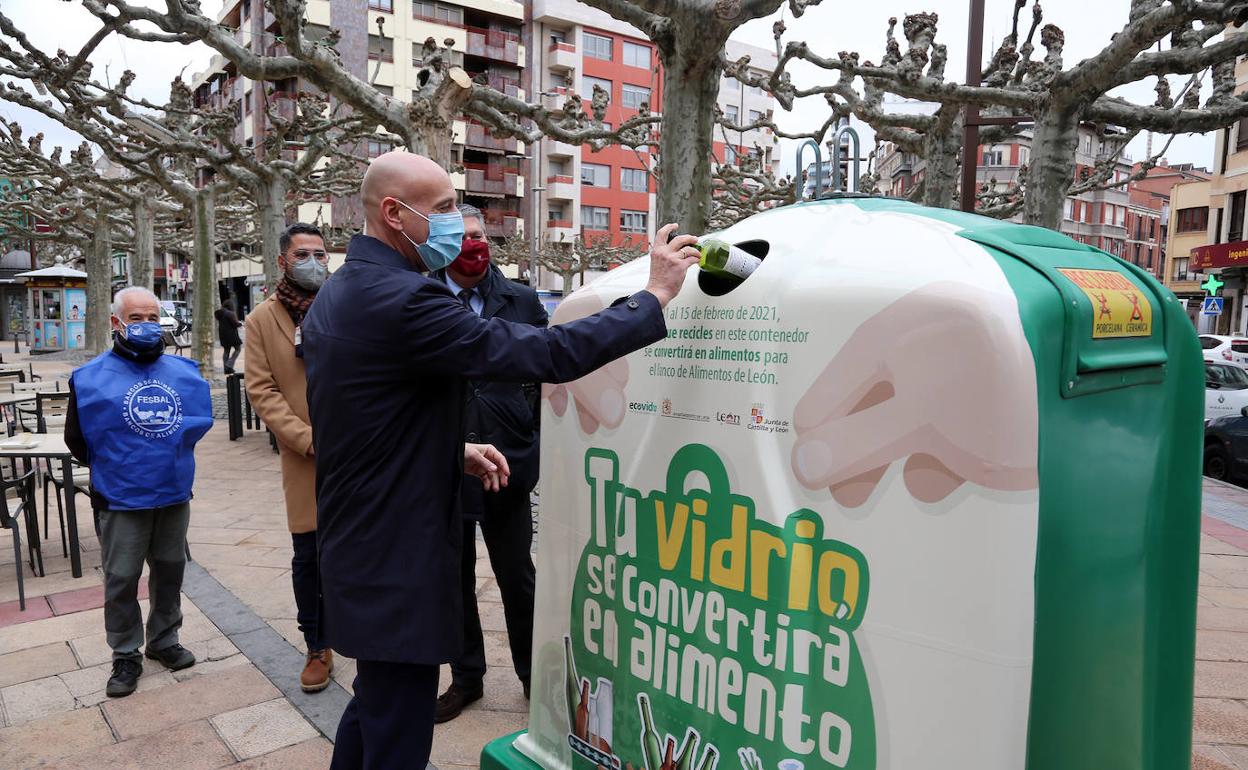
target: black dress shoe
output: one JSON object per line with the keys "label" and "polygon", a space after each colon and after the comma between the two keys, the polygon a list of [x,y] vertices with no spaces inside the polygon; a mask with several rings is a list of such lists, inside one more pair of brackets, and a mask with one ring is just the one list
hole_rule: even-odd
{"label": "black dress shoe", "polygon": [[169,669],[175,671],[193,666],[196,662],[195,655],[179,644],[175,644],[160,650],[153,650],[149,647],[145,653],[147,658],[159,661]]}
{"label": "black dress shoe", "polygon": [[437,699],[435,714],[435,723],[443,723],[451,720],[459,716],[467,705],[480,699],[483,694],[483,688],[479,685],[474,689],[465,689],[453,684]]}
{"label": "black dress shoe", "polygon": [[106,687],[106,694],[110,697],[124,697],[134,692],[143,669],[141,661],[129,658],[120,658],[113,661],[112,673]]}

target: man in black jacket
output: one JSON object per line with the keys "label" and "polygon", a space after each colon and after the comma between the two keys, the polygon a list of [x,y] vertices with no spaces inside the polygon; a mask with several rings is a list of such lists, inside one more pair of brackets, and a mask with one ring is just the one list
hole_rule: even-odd
{"label": "man in black jacket", "polygon": [[[529,694],[534,605],[535,569],[531,556],[532,536],[530,494],[538,479],[539,445],[533,403],[523,384],[507,382],[470,381],[466,389],[465,416],[465,442],[492,444],[507,457],[512,472],[508,486],[497,492],[486,492],[476,477],[464,477],[461,499],[464,519],[462,573],[464,653],[452,663],[452,684],[438,699],[435,721],[440,723],[456,718],[467,705],[481,698],[486,664],[484,642],[476,598],[476,527],[479,522],[490,561],[500,590],[514,668],[527,698]],[[492,265],[481,212],[471,205],[460,205],[465,231],[461,254],[449,267],[435,274],[471,310],[484,319],[496,318],[541,327],[547,326],[547,315],[533,288],[512,282]]]}

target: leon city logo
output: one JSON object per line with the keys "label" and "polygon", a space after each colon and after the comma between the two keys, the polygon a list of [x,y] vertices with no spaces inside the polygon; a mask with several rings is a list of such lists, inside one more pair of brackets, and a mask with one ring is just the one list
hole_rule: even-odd
{"label": "leon city logo", "polygon": [[673,413],[673,401],[669,398],[665,398],[662,402],[662,415],[671,417]]}

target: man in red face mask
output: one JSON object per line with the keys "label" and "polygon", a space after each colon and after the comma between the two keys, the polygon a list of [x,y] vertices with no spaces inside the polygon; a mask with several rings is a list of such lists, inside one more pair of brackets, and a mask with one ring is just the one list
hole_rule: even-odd
{"label": "man in red face mask", "polygon": [[[531,554],[532,538],[530,494],[537,481],[539,449],[535,404],[523,385],[513,382],[470,382],[466,392],[465,441],[492,444],[507,458],[511,468],[510,484],[497,492],[485,492],[478,478],[465,476],[461,493],[464,522],[461,587],[463,593],[465,642],[463,655],[452,663],[452,684],[437,700],[436,721],[440,723],[456,718],[466,706],[482,697],[486,666],[483,637],[476,600],[476,528],[480,527],[501,595],[514,667],[527,699],[529,692],[535,575]],[[534,289],[511,281],[492,265],[481,212],[473,206],[460,205],[465,231],[460,256],[443,272],[436,274],[469,309],[486,319],[495,318],[545,327],[548,317]]]}

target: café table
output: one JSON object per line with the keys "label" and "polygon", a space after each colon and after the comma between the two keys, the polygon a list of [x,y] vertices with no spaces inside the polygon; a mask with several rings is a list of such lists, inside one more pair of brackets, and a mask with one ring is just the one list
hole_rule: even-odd
{"label": "caf\u00e9 table", "polygon": [[[52,460],[61,460],[61,468],[63,487],[66,491],[66,512],[72,577],[82,577],[82,568],[71,461],[72,455],[66,444],[62,433],[50,433],[22,434],[0,440],[0,459],[13,459],[36,460],[40,458],[48,458]],[[29,443],[25,445],[18,445],[22,435],[29,436]]]}

